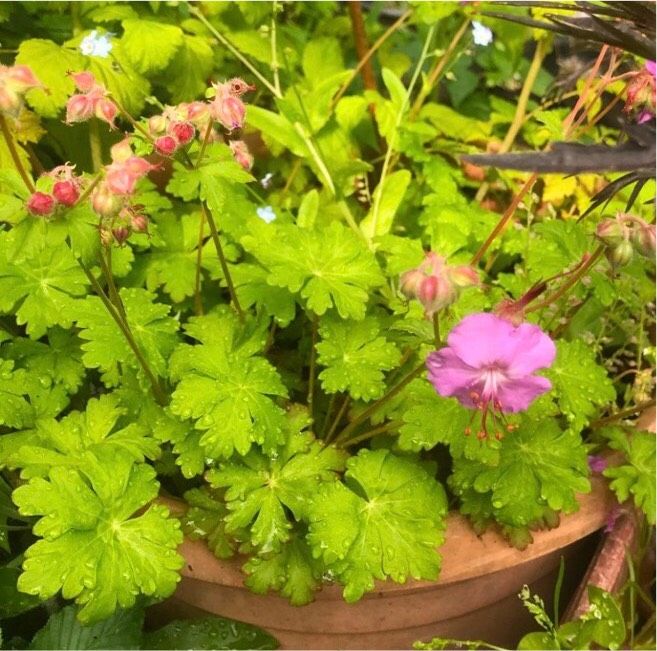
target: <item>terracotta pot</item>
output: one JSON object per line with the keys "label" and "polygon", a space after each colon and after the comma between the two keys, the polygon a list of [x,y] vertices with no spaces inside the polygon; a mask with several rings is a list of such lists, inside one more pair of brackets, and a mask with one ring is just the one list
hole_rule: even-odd
{"label": "terracotta pot", "polygon": [[[595,477],[592,492],[580,498],[580,511],[563,518],[559,528],[535,533],[533,543],[524,552],[513,548],[496,532],[490,531],[478,537],[464,516],[454,513],[449,515],[446,542],[441,549],[443,568],[438,582],[412,581],[402,585],[391,582],[378,582],[376,589],[354,605],[343,602],[340,585],[327,585],[317,593],[315,602],[297,608],[275,594],[256,595],[243,586],[242,560],[221,561],[216,559],[203,542],[185,541],[180,549],[186,560],[181,582],[174,596],[154,609],[153,620],[200,616],[211,613],[251,623],[267,630],[279,640],[283,649],[409,649],[414,641],[430,639],[435,636],[485,640],[502,645],[514,645],[521,636],[536,627],[516,596],[523,584],[528,584],[549,603],[561,556],[565,557],[568,569],[567,576],[580,580],[574,568],[579,565],[584,571],[596,542],[590,540],[592,534],[601,528],[615,502],[604,481]],[[568,603],[568,593],[562,603]]]}

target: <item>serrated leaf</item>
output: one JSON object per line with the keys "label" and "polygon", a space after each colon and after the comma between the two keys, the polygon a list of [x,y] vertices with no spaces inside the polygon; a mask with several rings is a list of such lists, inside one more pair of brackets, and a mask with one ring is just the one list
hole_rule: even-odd
{"label": "serrated leaf", "polygon": [[53,649],[72,650],[129,649],[140,649],[144,616],[143,610],[139,608],[128,610],[119,610],[107,619],[85,627],[78,621],[76,614],[78,609],[74,606],[66,606],[56,613],[50,616],[46,625],[36,633],[29,647],[32,651]]}
{"label": "serrated leaf", "polygon": [[207,617],[183,621],[175,620],[158,630],[145,634],[142,648],[146,649],[181,650],[193,649],[204,650],[239,650],[262,649],[277,649],[279,645],[276,639],[264,631],[249,624],[219,617]]}
{"label": "serrated leaf", "polygon": [[102,458],[87,451],[85,462],[79,469],[57,467],[51,470],[49,479],[35,478],[14,491],[13,499],[23,515],[43,516],[35,526],[35,531],[43,531],[46,536],[27,549],[18,586],[20,590],[47,599],[61,590],[64,598],[73,599],[82,606],[78,618],[84,623],[99,621],[111,615],[118,608],[132,608],[139,593],[162,599],[172,593],[179,578],[178,571],[184,560],[174,552],[182,540],[178,521],[168,517],[168,510],[161,506],[151,506],[141,515],[133,517],[134,513],[154,499],[158,491],[154,469],[144,464],[136,464],[123,453],[104,451]]}
{"label": "serrated leaf", "polygon": [[605,368],[597,363],[594,351],[581,340],[567,341],[561,340],[556,342],[557,354],[555,361],[551,368],[545,371],[545,375],[553,382],[553,393],[561,410],[567,417],[573,429],[580,431],[596,413],[598,407],[606,406],[615,400],[617,394]]}
{"label": "serrated leaf", "polygon": [[294,414],[287,426],[288,431],[286,444],[268,456],[254,450],[242,459],[220,464],[218,468],[209,470],[206,476],[213,488],[226,488],[225,499],[230,513],[226,518],[226,525],[229,532],[245,528],[249,533],[252,544],[258,548],[260,553],[277,552],[289,538],[291,526],[286,512],[288,508],[298,521],[307,516],[309,505],[316,491],[323,483],[335,481],[338,473],[344,467],[344,454],[332,446],[326,447],[314,439],[310,433],[299,430],[308,424],[306,414]]}
{"label": "serrated leaf", "polygon": [[317,345],[318,359],[319,364],[326,367],[319,375],[324,390],[329,393],[347,391],[356,399],[372,400],[381,396],[385,390],[384,372],[396,367],[400,358],[400,354],[395,345],[389,342],[381,335],[379,323],[375,317],[367,317],[361,321],[349,321],[332,318],[323,319],[319,329],[321,340]]}
{"label": "serrated leaf", "polygon": [[61,46],[49,40],[43,39],[29,39],[21,42],[16,59],[16,63],[29,66],[45,88],[36,88],[29,90],[26,94],[27,101],[37,113],[45,117],[54,118],[58,116],[60,110],[65,107],[68,97],[75,92],[75,85],[66,72],[81,70],[85,68],[83,56],[76,51]]}
{"label": "serrated leaf", "polygon": [[[642,510],[650,524],[655,525],[656,499],[655,477],[657,473],[655,459],[656,451],[655,434],[650,432],[634,431],[626,440],[626,444],[622,447],[626,457],[626,463],[607,468],[603,471],[604,476],[612,480],[610,486],[617,496],[621,504],[632,496],[636,506]],[[611,447],[620,448],[612,442]],[[620,432],[621,437],[627,436]]]}
{"label": "serrated leaf", "polygon": [[164,72],[164,76],[167,80],[172,96],[172,102],[177,103],[185,101],[191,101],[203,93],[207,86],[207,81],[213,69],[214,60],[212,48],[205,37],[193,36],[186,34],[179,49]]}
{"label": "serrated leaf", "polygon": [[139,115],[144,106],[145,100],[150,90],[150,83],[132,67],[122,52],[115,52],[110,60],[97,57],[88,57],[88,68],[95,76],[98,82],[102,84],[127,112],[133,115]]}
{"label": "serrated leaf", "polygon": [[183,33],[179,26],[147,20],[130,18],[122,21],[124,33],[120,41],[122,51],[139,72],[148,74],[165,69],[183,43]]}
{"label": "serrated leaf", "polygon": [[[84,302],[77,303],[73,316],[81,330],[78,336],[86,342],[82,344],[84,365],[90,368],[99,368],[103,373],[103,381],[109,386],[117,385],[119,378],[119,365],[125,365],[131,368],[139,368],[137,360],[124,335],[108,313],[100,298],[90,295]],[[168,305],[153,302],[155,296],[146,290],[135,288],[122,288],[119,292],[133,336],[155,374],[163,377],[167,371],[167,360],[178,341],[177,333],[178,327],[177,321],[168,315],[170,310]]]}
{"label": "serrated leaf", "polygon": [[[42,419],[36,424],[34,440],[28,444],[18,447],[8,460],[8,466],[26,468],[38,466],[42,475],[51,467],[62,466],[80,467],[86,457],[86,451],[90,450],[100,456],[111,450],[117,450],[125,452],[136,461],[144,461],[145,458],[154,459],[158,457],[160,452],[158,442],[149,436],[149,430],[141,424],[131,422],[123,426],[118,423],[126,410],[119,405],[118,397],[114,394],[105,394],[96,399],[90,399],[86,404],[86,412],[73,411],[58,421],[53,419]],[[38,473],[34,470],[28,472],[28,476],[33,476]]]}
{"label": "serrated leaf", "polygon": [[253,225],[250,236],[242,238],[242,243],[270,272],[269,283],[276,286],[285,287],[305,299],[308,308],[320,316],[334,306],[342,318],[363,319],[370,290],[382,284],[383,278],[375,258],[361,239],[336,222],[319,231],[310,231],[291,225],[276,226],[272,224]]}
{"label": "serrated leaf", "polygon": [[411,179],[411,173],[407,170],[399,170],[389,175],[384,179],[383,184],[378,185],[374,192],[370,211],[360,224],[361,231],[369,238],[384,235],[390,232],[394,218],[403,199]]}
{"label": "serrated leaf", "polygon": [[458,495],[471,488],[480,493],[489,493],[494,517],[501,523],[514,527],[525,527],[533,525],[544,516],[545,507],[555,511],[573,512],[579,508],[575,494],[588,492],[590,488],[586,448],[578,434],[569,429],[562,431],[555,420],[532,421],[525,418],[517,429],[503,437],[499,452],[498,464],[484,466],[480,462],[455,458],[454,471],[448,482]]}
{"label": "serrated leaf", "polygon": [[14,369],[14,361],[0,359],[0,425],[4,425],[14,428],[21,428],[32,422],[34,415],[33,409],[25,397],[29,393],[26,372],[21,369]]}
{"label": "serrated leaf", "polygon": [[245,455],[256,441],[270,450],[280,442],[284,427],[283,411],[271,397],[286,396],[287,392],[274,367],[265,359],[256,353],[261,349],[250,340],[244,340],[242,328],[233,314],[223,312],[192,319],[186,328],[188,335],[202,342],[195,346],[184,344],[178,347],[170,361],[170,375],[178,383],[172,397],[171,412],[184,419],[194,418],[196,429],[203,431],[200,441],[208,457],[228,457],[235,451]]}
{"label": "serrated leaf", "polygon": [[217,558],[224,559],[232,557],[235,553],[236,539],[227,534],[225,518],[228,512],[224,501],[216,497],[214,493],[208,489],[192,489],[184,493],[185,502],[190,506],[182,519],[183,532],[192,540],[204,539],[210,549]]}
{"label": "serrated leaf", "polygon": [[293,606],[305,605],[313,600],[314,592],[321,587],[324,565],[320,558],[314,558],[308,545],[302,538],[295,535],[283,545],[279,551],[265,556],[255,556],[248,560],[242,569],[246,574],[245,584],[249,589],[258,594],[265,594],[271,590],[275,590],[288,599]]}
{"label": "serrated leaf", "polygon": [[323,487],[311,507],[308,540],[315,556],[322,557],[327,566],[345,586],[343,594],[348,602],[357,601],[365,592],[374,588],[374,579],[390,578],[400,583],[411,577],[417,579],[436,579],[440,568],[440,557],[435,547],[443,542],[444,519],[448,504],[442,486],[426,473],[421,465],[409,459],[397,457],[387,450],[361,451],[347,462],[346,483],[334,482]]}
{"label": "serrated leaf", "polygon": [[59,325],[66,329],[72,325],[71,312],[75,305],[81,303],[75,298],[85,294],[87,280],[69,249],[63,245],[50,247],[45,244],[39,248],[30,252],[23,260],[14,261],[10,244],[7,237],[0,239],[0,311],[15,312],[18,325],[27,324],[26,331],[31,338],[37,339],[44,335],[49,327]]}

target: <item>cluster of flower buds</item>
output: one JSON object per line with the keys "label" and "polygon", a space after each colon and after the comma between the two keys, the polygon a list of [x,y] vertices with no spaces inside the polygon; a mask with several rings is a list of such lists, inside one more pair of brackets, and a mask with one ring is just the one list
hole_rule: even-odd
{"label": "cluster of flower buds", "polygon": [[102,85],[98,84],[93,74],[88,71],[69,73],[80,93],[70,96],[66,106],[66,123],[71,124],[86,121],[93,117],[97,118],[106,122],[113,128],[115,119],[118,111],[116,104],[107,97],[108,92]]}
{"label": "cluster of flower buds", "polygon": [[13,117],[17,117],[23,105],[23,98],[25,93],[32,88],[41,86],[40,82],[38,81],[29,67],[24,65],[17,65],[10,67],[0,65],[0,111]]}
{"label": "cluster of flower buds", "polygon": [[256,88],[249,85],[241,79],[235,78],[223,83],[213,84],[215,95],[209,105],[209,112],[212,119],[225,127],[229,132],[243,127],[246,113],[246,108],[241,98],[242,95]]}
{"label": "cluster of flower buds", "polygon": [[131,197],[136,188],[137,182],[155,167],[145,159],[135,155],[130,145],[129,138],[126,138],[111,148],[112,163],[105,167],[105,177],[92,194],[92,207],[101,218],[100,233],[103,244],[108,246],[113,240],[122,245],[133,232],[147,232],[148,220],[131,202]]}
{"label": "cluster of flower buds", "polygon": [[452,266],[446,264],[446,258],[433,252],[428,252],[420,265],[416,268],[405,272],[401,277],[401,290],[407,297],[419,300],[425,308],[425,314],[430,317],[438,311],[450,305],[456,301],[462,288],[479,285],[479,279],[477,273],[472,267],[464,265]]}
{"label": "cluster of flower buds", "polygon": [[82,179],[74,175],[74,166],[67,163],[54,168],[46,175],[54,180],[50,193],[38,191],[33,193],[29,198],[26,205],[27,209],[32,215],[46,217],[51,216],[59,206],[67,208],[74,206],[80,198]]}
{"label": "cluster of flower buds", "polygon": [[196,135],[196,126],[188,117],[190,105],[180,105],[176,107],[167,107],[161,115],[152,116],[148,122],[149,133],[154,139],[154,149],[163,156],[171,156],[180,148],[190,143]]}
{"label": "cluster of flower buds", "polygon": [[618,213],[615,218],[608,218],[601,221],[596,228],[596,235],[606,246],[606,255],[612,265],[621,266],[629,263],[635,251],[646,257],[654,258],[656,249],[656,233],[654,224],[649,224],[638,217],[625,213]]}
{"label": "cluster of flower buds", "polygon": [[655,116],[656,108],[656,65],[655,61],[646,61],[644,68],[635,73],[633,73],[626,87],[626,102],[624,108],[625,113],[637,113],[637,121],[641,123],[649,121]]}

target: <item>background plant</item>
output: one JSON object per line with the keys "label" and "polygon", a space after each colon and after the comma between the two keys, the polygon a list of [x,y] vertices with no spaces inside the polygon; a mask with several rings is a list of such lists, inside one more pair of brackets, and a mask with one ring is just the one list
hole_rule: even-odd
{"label": "background plant", "polygon": [[[182,536],[177,520],[153,500],[161,489],[187,499],[183,531],[206,539],[219,558],[247,552],[246,582],[254,591],[278,590],[296,604],[307,603],[325,578],[342,583],[346,600],[356,600],[379,579],[437,578],[448,503],[470,517],[477,529],[497,523],[515,545],[526,546],[535,527],[554,526],[590,486],[587,454],[612,443],[623,458],[605,471],[617,493],[654,515],[654,435],[638,432],[629,437],[623,420],[653,403],[653,269],[644,255],[654,246],[654,182],[641,186],[632,213],[642,226],[616,241],[602,226],[628,204],[628,188],[582,218],[599,185],[615,177],[544,175],[461,166],[458,155],[522,144],[538,149],[557,139],[581,142],[619,139],[618,127],[601,119],[606,107],[603,90],[625,94],[627,81],[599,82],[602,63],[638,71],[644,62],[621,54],[597,59],[560,94],[546,94],[562,77],[548,72],[553,43],[545,34],[476,15],[480,7],[448,3],[419,3],[392,15],[378,3],[364,16],[332,3],[10,4],[2,5],[5,70],[27,65],[36,78],[19,88],[9,72],[5,86],[15,92],[1,117],[0,350],[0,458],[18,510],[7,502],[7,551],[23,569],[18,588],[43,598],[77,599],[82,621],[97,621],[133,604],[138,593],[161,599],[173,591],[182,559],[174,551]],[[470,413],[451,398],[440,398],[423,376],[425,357],[465,315],[494,309],[538,323],[558,341],[556,362],[546,373],[555,388],[510,422],[514,430],[501,438],[465,436]],[[435,293],[409,301],[399,277],[421,264],[428,249],[445,258],[447,269],[476,268],[481,285],[448,276],[449,297]],[[489,46],[473,42],[472,19],[493,29]],[[372,46],[352,38],[351,22],[364,20]]]}

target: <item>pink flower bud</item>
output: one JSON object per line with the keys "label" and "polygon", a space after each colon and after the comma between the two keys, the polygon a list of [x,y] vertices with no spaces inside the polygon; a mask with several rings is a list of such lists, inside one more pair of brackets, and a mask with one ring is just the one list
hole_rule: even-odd
{"label": "pink flower bud", "polygon": [[475,286],[479,284],[479,278],[477,272],[472,267],[463,265],[462,266],[446,267],[446,272],[449,278],[458,288],[462,288],[471,286]]}
{"label": "pink flower bud", "polygon": [[146,159],[132,155],[125,161],[124,165],[130,174],[134,175],[140,178],[156,167],[156,166],[150,164]]}
{"label": "pink flower bud", "polygon": [[248,149],[247,144],[240,140],[233,140],[228,143],[236,161],[247,171],[251,169],[254,160]]}
{"label": "pink flower bud", "polygon": [[130,145],[130,138],[128,136],[111,147],[110,152],[111,158],[114,163],[122,163],[130,159],[134,154]]}
{"label": "pink flower bud", "polygon": [[620,220],[609,218],[601,221],[596,228],[596,236],[606,244],[611,245],[617,245],[629,235],[625,226]]}
{"label": "pink flower bud", "polygon": [[155,140],[154,145],[155,148],[158,153],[164,156],[170,156],[174,154],[178,147],[178,144],[175,139],[171,136],[161,136]]}
{"label": "pink flower bud", "polygon": [[119,164],[114,164],[107,167],[105,182],[107,188],[110,193],[118,195],[128,195],[133,193],[139,177],[130,171],[125,165]]}
{"label": "pink flower bud", "polygon": [[103,183],[94,192],[92,198],[92,206],[94,211],[103,217],[111,217],[117,214],[123,205],[123,202],[121,198],[115,194]]}
{"label": "pink flower bud", "polygon": [[656,251],[656,233],[654,224],[648,224],[644,222],[644,223],[638,225],[632,232],[631,240],[633,245],[637,252],[645,257],[654,258]]}
{"label": "pink flower bud", "polygon": [[118,112],[116,105],[110,100],[106,98],[102,98],[97,101],[95,108],[95,116],[100,119],[108,123],[114,129],[114,121]]}
{"label": "pink flower bud", "polygon": [[131,234],[130,229],[126,226],[117,226],[112,229],[112,233],[116,242],[120,245],[124,244],[127,240]]}
{"label": "pink flower bud", "polygon": [[438,291],[438,279],[434,276],[425,276],[422,280],[418,288],[417,297],[425,306],[432,303],[436,298]]}
{"label": "pink flower bud", "polygon": [[52,191],[56,200],[61,204],[67,206],[73,206],[79,198],[79,190],[75,181],[71,180],[56,181]]}
{"label": "pink flower bud", "polygon": [[149,220],[145,215],[141,214],[134,214],[131,218],[131,227],[134,232],[141,233],[147,233],[148,231]]}
{"label": "pink flower bud", "polygon": [[241,129],[244,123],[246,109],[242,101],[236,97],[231,95],[225,96],[221,95],[217,95],[210,106],[210,112],[213,119],[222,124],[227,130]]}
{"label": "pink flower bud", "polygon": [[256,89],[255,85],[250,85],[240,78],[233,78],[226,83],[229,93],[235,96],[239,97],[245,93]]}
{"label": "pink flower bud", "polygon": [[179,121],[177,122],[171,122],[168,128],[168,134],[172,136],[177,142],[181,146],[189,143],[194,137],[196,133],[196,129],[192,123],[187,121]]}
{"label": "pink flower bud", "polygon": [[55,207],[55,200],[51,195],[37,191],[32,194],[28,200],[26,205],[27,209],[32,215],[41,216],[46,216],[51,215]]}
{"label": "pink flower bud", "polygon": [[206,124],[210,116],[210,110],[209,105],[205,102],[195,101],[185,105],[186,118],[198,127],[200,125]]}
{"label": "pink flower bud", "polygon": [[148,129],[150,134],[154,136],[162,134],[166,131],[167,127],[167,119],[162,115],[156,115],[149,118],[148,123]]}
{"label": "pink flower bud", "polygon": [[70,97],[66,106],[66,123],[69,124],[86,121],[94,115],[95,101],[88,95],[77,94]]}
{"label": "pink flower bud", "polygon": [[96,80],[94,76],[91,72],[87,71],[83,71],[75,73],[71,72],[68,73],[71,78],[75,84],[78,90],[84,93],[92,90],[97,84]]}
{"label": "pink flower bud", "polygon": [[5,86],[0,85],[0,111],[8,114],[14,117],[18,116],[20,110],[23,105],[23,101],[19,93]]}
{"label": "pink flower bud", "polygon": [[42,86],[29,67],[25,65],[16,65],[7,69],[6,70],[6,82],[12,90],[22,93],[31,88]]}
{"label": "pink flower bud", "polygon": [[616,246],[607,250],[606,253],[608,259],[613,266],[623,266],[629,263],[632,259],[634,250],[629,240],[624,240]]}
{"label": "pink flower bud", "polygon": [[402,274],[401,279],[400,288],[403,294],[408,298],[417,298],[420,286],[426,277],[426,274],[417,269],[413,269]]}

